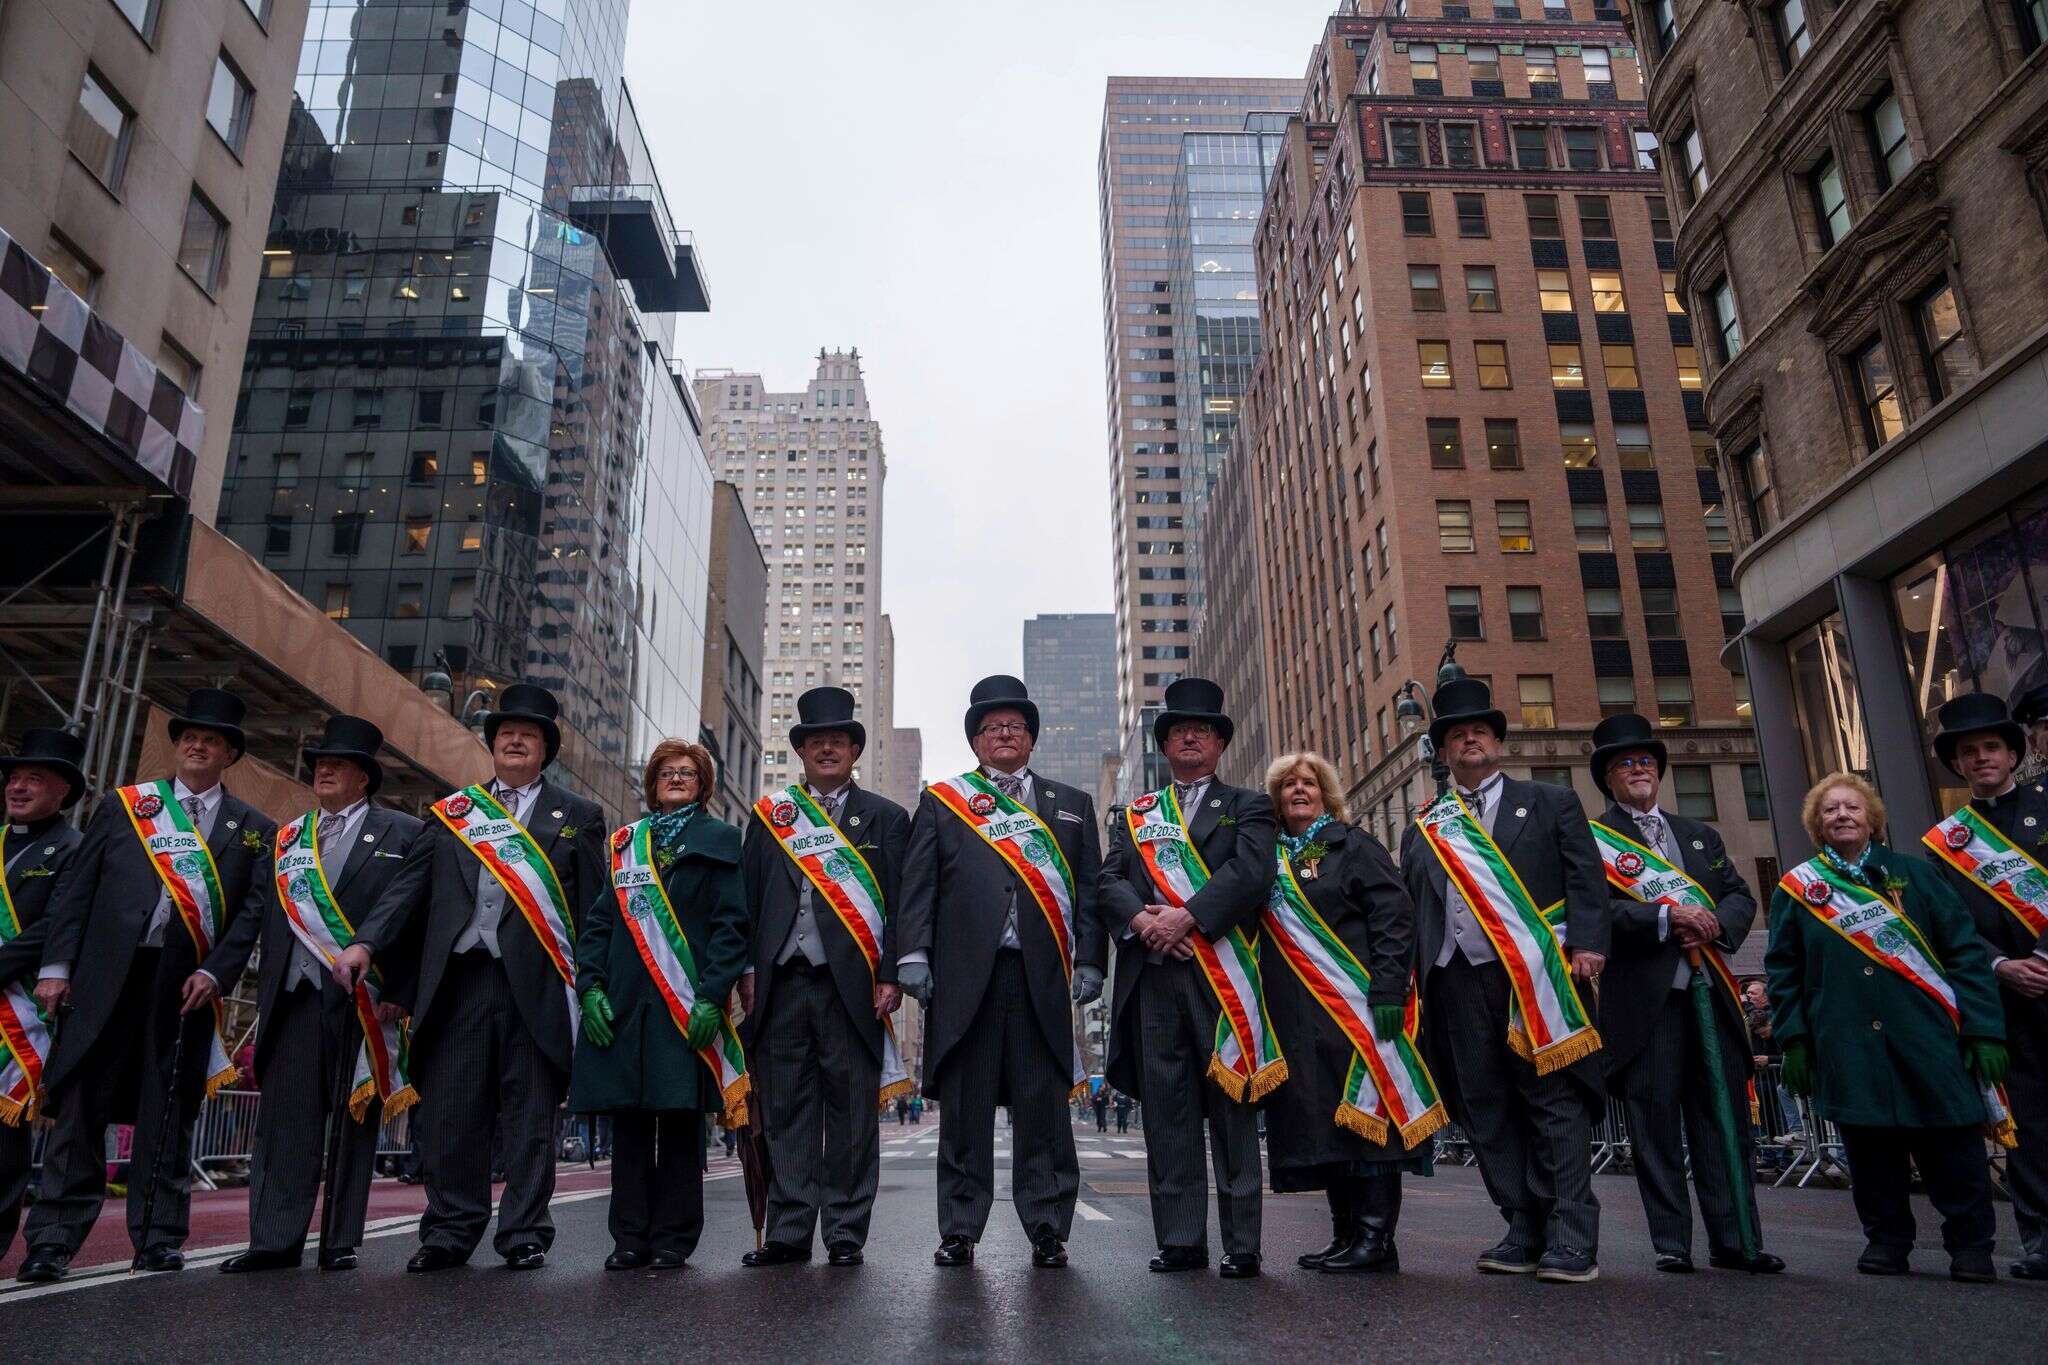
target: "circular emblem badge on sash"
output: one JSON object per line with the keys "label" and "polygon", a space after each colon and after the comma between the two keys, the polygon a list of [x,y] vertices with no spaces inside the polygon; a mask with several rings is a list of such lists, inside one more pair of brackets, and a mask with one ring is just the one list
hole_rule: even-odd
{"label": "circular emblem badge on sash", "polygon": [[797,817],[797,809],[794,803],[785,801],[776,804],[771,811],[771,820],[779,828],[787,828],[793,826]]}
{"label": "circular emblem badge on sash", "polygon": [[823,870],[828,876],[836,880],[853,875],[855,868],[852,858],[842,851],[835,851],[824,861]]}
{"label": "circular emblem badge on sash", "polygon": [[1178,867],[1182,864],[1182,853],[1179,847],[1169,843],[1159,843],[1154,850],[1154,859],[1160,867],[1167,869]]}
{"label": "circular emblem badge on sash", "polygon": [[1876,946],[1882,951],[1890,955],[1896,956],[1907,947],[1905,937],[1895,926],[1887,924],[1880,928],[1873,936]]}
{"label": "circular emblem badge on sash", "polygon": [[147,794],[138,799],[135,804],[135,811],[138,816],[144,819],[152,819],[162,811],[164,804],[159,796],[152,794]]}
{"label": "circular emblem badge on sash", "polygon": [[1622,875],[1632,877],[1639,875],[1644,869],[1646,864],[1642,856],[1632,851],[1624,851],[1616,857],[1616,868]]}
{"label": "circular emblem badge on sash", "polygon": [[1034,840],[1022,845],[1022,852],[1027,861],[1035,865],[1043,865],[1050,862],[1051,855],[1038,840]]}
{"label": "circular emblem badge on sash", "polygon": [[289,893],[295,900],[305,898],[310,895],[310,880],[306,875],[301,874],[292,878],[289,887]]}
{"label": "circular emblem badge on sash", "polygon": [[519,844],[507,842],[498,846],[495,851],[500,859],[507,863],[519,863],[526,858],[525,850]]}
{"label": "circular emblem badge on sash", "polygon": [[2019,875],[2014,884],[2014,893],[2022,899],[2035,903],[2039,902],[2044,896],[2048,896],[2048,884],[2038,872],[2029,870]]}
{"label": "circular emblem badge on sash", "polygon": [[1831,897],[1831,889],[1824,881],[1816,880],[1807,884],[1804,889],[1804,897],[1811,904],[1815,906],[1822,906],[1828,903]]}
{"label": "circular emblem badge on sash", "polygon": [[1944,841],[1951,850],[1959,851],[1966,847],[1971,841],[1971,832],[1966,826],[1959,824],[1950,828],[1944,836]]}
{"label": "circular emblem badge on sash", "polygon": [[1158,804],[1158,797],[1154,794],[1148,793],[1135,799],[1131,804],[1131,809],[1141,814],[1148,812]]}
{"label": "circular emblem badge on sash", "polygon": [[187,854],[177,856],[173,861],[173,868],[178,874],[188,877],[197,876],[201,870],[201,864],[199,859],[196,855]]}
{"label": "circular emblem badge on sash", "polygon": [[986,793],[977,793],[969,799],[968,806],[971,812],[980,816],[987,816],[995,811],[998,803],[995,797]]}
{"label": "circular emblem badge on sash", "polygon": [[643,889],[629,898],[628,912],[634,919],[644,919],[652,915],[655,909],[655,901],[652,893]]}
{"label": "circular emblem badge on sash", "polygon": [[633,826],[625,826],[615,831],[611,840],[612,846],[615,850],[624,848],[631,842]]}
{"label": "circular emblem badge on sash", "polygon": [[469,812],[473,804],[470,798],[463,794],[459,793],[448,798],[444,804],[444,809],[450,817],[460,819]]}

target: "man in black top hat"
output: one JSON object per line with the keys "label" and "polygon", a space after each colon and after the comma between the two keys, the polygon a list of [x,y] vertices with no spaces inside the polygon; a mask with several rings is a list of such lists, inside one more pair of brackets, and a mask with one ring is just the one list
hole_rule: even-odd
{"label": "man in black top hat", "polygon": [[[31,995],[48,926],[46,912],[54,890],[81,842],[81,835],[61,819],[84,795],[84,741],[60,729],[30,729],[24,733],[18,753],[0,757],[0,784],[4,784],[6,824],[0,827],[0,992],[6,993],[4,1007],[27,1019],[38,1011]],[[36,1090],[32,1087],[23,1098],[23,1107],[0,1114],[0,1259],[5,1257],[17,1225],[30,1174]],[[0,1047],[0,1065],[6,1062],[6,1050]]]}
{"label": "man in black top hat", "polygon": [[[1740,1169],[1733,1174],[1753,1186],[1753,1134],[1749,1122],[1748,1081],[1754,1065],[1741,1001],[1706,961],[1706,954],[1733,954],[1756,923],[1758,905],[1712,826],[1661,809],[1657,800],[1669,753],[1649,720],[1632,712],[1604,718],[1594,729],[1590,770],[1596,787],[1610,799],[1597,821],[1690,877],[1711,904],[1641,898],[1612,889],[1612,948],[1601,979],[1600,1022],[1610,1090],[1625,1101],[1635,1170],[1647,1217],[1658,1271],[1691,1273],[1692,1215],[1685,1187],[1688,1150],[1714,1267],[1777,1274],[1785,1263],[1766,1251],[1747,1256],[1710,1085],[1722,1086],[1737,1129]],[[1690,989],[1695,968],[1690,953],[1698,953],[1711,998],[1721,1075],[1710,1075]],[[1637,878],[1649,869],[1641,853],[1625,848],[1614,855],[1618,874]],[[1762,1245],[1754,1189],[1741,1204],[1751,1224],[1751,1246]]]}
{"label": "man in black top hat", "polygon": [[[1214,1160],[1224,1278],[1247,1278],[1260,1274],[1261,1170],[1253,1094],[1235,1100],[1208,1076],[1222,1006],[1194,954],[1192,935],[1214,942],[1241,928],[1254,933],[1276,874],[1277,817],[1267,793],[1223,784],[1214,773],[1235,731],[1219,686],[1203,678],[1182,678],[1166,686],[1164,711],[1155,719],[1154,740],[1168,762],[1188,844],[1199,853],[1209,879],[1183,906],[1172,905],[1125,828],[1116,831],[1100,878],[1102,913],[1118,952],[1106,1077],[1120,1091],[1137,1093],[1144,1107],[1151,1206],[1159,1252],[1149,1264],[1154,1272],[1201,1269],[1207,1265],[1207,1178],[1203,1139],[1205,1122]],[[1140,796],[1136,808],[1149,810],[1168,799],[1164,791]]]}
{"label": "man in black top hat", "polygon": [[[860,1264],[879,1178],[879,1130],[875,1119],[883,1078],[886,1017],[899,1006],[895,952],[898,887],[911,821],[904,808],[856,784],[852,774],[866,743],[851,692],[830,686],[810,689],[798,697],[799,720],[789,738],[804,767],[802,792],[866,863],[882,899],[883,929],[874,963],[759,811],[748,823],[743,860],[752,942],[752,960],[739,986],[747,1027],[745,1042],[771,1161],[764,1247],[742,1256],[748,1267],[808,1261],[819,1223],[831,1265]],[[770,810],[795,797],[780,791],[766,798]]]}
{"label": "man in black top hat", "polygon": [[[1095,898],[1100,849],[1094,804],[1087,794],[1032,771],[1028,764],[1040,727],[1039,711],[1020,679],[997,674],[974,685],[965,717],[965,732],[979,762],[974,770],[926,788],[913,819],[895,937],[902,990],[927,1004],[924,1089],[939,1100],[938,1201],[941,1241],[935,1265],[970,1266],[994,1199],[994,1110],[1006,1104],[1011,1112],[1013,1198],[1039,1268],[1061,1268],[1080,1180],[1067,1104],[1079,1078],[1071,1006],[1100,996],[1106,952]],[[1044,896],[1065,897],[1071,919],[1058,925]]]}
{"label": "man in black top hat", "polygon": [[[1422,1049],[1451,1114],[1470,1140],[1490,1195],[1509,1225],[1507,1237],[1477,1258],[1481,1273],[1533,1274],[1555,1282],[1585,1282],[1597,1277],[1598,1204],[1591,1182],[1591,1124],[1602,1103],[1602,1055],[1597,1051],[1544,1075],[1509,1046],[1511,990],[1508,974],[1480,921],[1414,823],[1403,836],[1401,863],[1417,913],[1417,969],[1423,1004]],[[1447,761],[1456,788],[1542,911],[1562,901],[1566,956],[1589,1015],[1595,1007],[1592,987],[1605,965],[1611,916],[1603,867],[1580,800],[1570,788],[1507,777],[1500,769],[1507,724],[1484,681],[1460,676],[1437,689],[1428,737]]]}
{"label": "man in black top hat", "polygon": [[[40,1193],[25,1223],[29,1253],[17,1278],[30,1283],[60,1279],[99,1215],[105,1193],[104,1133],[110,1122],[134,1124],[128,1184],[128,1224],[139,1270],[179,1270],[188,1229],[192,1123],[207,1083],[215,999],[233,988],[247,963],[246,943],[237,954],[233,931],[241,915],[261,915],[269,885],[274,823],[223,789],[221,776],[245,751],[243,701],[220,689],[198,688],[168,726],[176,766],[171,779],[130,788],[138,817],[151,818],[175,802],[210,854],[223,898],[219,911],[224,924],[202,962],[194,933],[179,911],[119,791],[105,795],[51,901],[35,998],[59,1024],[45,1083],[45,1110],[54,1120],[46,1148]],[[153,1177],[157,1188],[149,1227],[142,1220]],[[170,1062],[182,1029],[182,1063],[174,1078]],[[170,1132],[171,1148],[158,1156],[157,1137]],[[175,877],[191,858],[167,858]]]}
{"label": "man in black top hat", "polygon": [[[324,1173],[323,1150],[330,1120],[339,1128],[332,1183],[322,1208],[319,1266],[328,1271],[353,1269],[362,1236],[382,1111],[379,1095],[369,1096],[360,1120],[336,1119],[330,1111],[348,1104],[363,1034],[352,999],[332,980],[327,959],[295,937],[280,890],[273,890],[261,919],[251,916],[237,922],[233,940],[247,948],[260,944],[255,1072],[261,1094],[251,1172],[249,1249],[221,1263],[222,1272],[237,1273],[298,1266]],[[359,924],[392,880],[423,827],[420,819],[374,803],[384,776],[378,757],[383,733],[369,720],[338,714],[330,717],[319,742],[304,749],[317,806],[287,828],[301,829],[311,821],[328,890],[347,922]],[[390,1017],[400,1009],[387,1001],[378,1008]]]}
{"label": "man in black top hat", "polygon": [[[413,1114],[429,1201],[409,1272],[431,1272],[467,1263],[490,1221],[494,1126],[506,1175],[493,1246],[513,1270],[540,1268],[555,1234],[549,1207],[555,1180],[557,1110],[566,1093],[574,1042],[568,983],[552,952],[494,872],[450,824],[489,813],[478,793],[504,809],[552,871],[566,903],[571,961],[574,922],[596,895],[610,894],[605,818],[598,805],[542,777],[561,747],[558,699],[537,684],[504,686],[483,725],[495,772],[491,781],[444,798],[334,967],[338,983],[351,991],[373,958],[399,978],[392,994],[418,1025],[411,1055],[420,1102]],[[503,823],[487,817],[478,838],[500,839]],[[513,864],[529,858],[524,843],[512,843]]]}
{"label": "man in black top hat", "polygon": [[2017,1279],[2048,1280],[2048,944],[2026,918],[2048,915],[2048,877],[2040,869],[2048,860],[2048,783],[2015,780],[2027,741],[2020,725],[1996,696],[1970,692],[1940,706],[1933,745],[1938,761],[1970,785],[1969,809],[2025,857],[2016,864],[2004,859],[2004,880],[2016,903],[2009,904],[1964,870],[1959,858],[1973,855],[1975,842],[1951,818],[1927,833],[1923,843],[1968,908],[1991,959],[2004,1009],[2010,1064],[2005,1080],[2019,1144],[2007,1157],[2006,1172],[2022,1253],[2010,1270]]}

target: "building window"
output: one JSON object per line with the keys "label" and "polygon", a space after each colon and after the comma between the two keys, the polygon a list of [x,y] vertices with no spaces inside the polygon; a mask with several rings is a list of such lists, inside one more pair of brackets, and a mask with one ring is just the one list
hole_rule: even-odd
{"label": "building window", "polygon": [[1651,17],[1651,28],[1655,34],[1657,51],[1661,54],[1668,51],[1678,37],[1677,7],[1676,0],[1649,0],[1648,7]]}
{"label": "building window", "polygon": [[1592,271],[1590,275],[1590,286],[1594,311],[1598,313],[1623,313],[1627,312],[1621,274],[1617,271]]}
{"label": "building window", "polygon": [[1436,81],[1440,79],[1437,48],[1431,44],[1410,44],[1408,51],[1411,81]]}
{"label": "building window", "polygon": [[1556,725],[1553,682],[1551,675],[1522,675],[1517,678],[1520,709],[1519,725],[1525,729],[1553,729]]}
{"label": "building window", "polygon": [[1663,550],[1668,548],[1664,511],[1662,504],[1648,503],[1631,503],[1627,506],[1631,548],[1637,550]]}
{"label": "building window", "polygon": [[1612,85],[1614,80],[1609,49],[1602,47],[1583,47],[1582,52],[1582,62],[1585,79],[1589,85]]}
{"label": "building window", "polygon": [[1904,421],[1895,377],[1881,338],[1874,338],[1851,356],[1850,369],[1866,439],[1870,449],[1876,449],[1903,431]]}
{"label": "building window", "polygon": [[1499,63],[1499,50],[1497,46],[1472,44],[1466,50],[1470,79],[1474,82],[1498,82],[1502,79]]}
{"label": "building window", "polygon": [[1530,505],[1526,500],[1502,500],[1496,503],[1498,542],[1502,553],[1533,553],[1533,536]]}
{"label": "building window", "polygon": [[1608,389],[1640,389],[1641,385],[1633,346],[1624,344],[1608,344],[1601,347]]}
{"label": "building window", "polygon": [[1671,768],[1676,800],[1675,811],[1681,816],[1710,822],[1718,817],[1712,781],[1712,768],[1706,765],[1682,764]]}
{"label": "building window", "polygon": [[1469,311],[1482,312],[1499,312],[1499,302],[1496,271],[1493,266],[1465,266],[1464,274]]}
{"label": "building window", "polygon": [[1565,467],[1571,469],[1596,467],[1598,458],[1598,452],[1593,425],[1589,423],[1564,423],[1560,425],[1560,435]]}
{"label": "building window", "polygon": [[1589,637],[1593,639],[1624,639],[1624,626],[1621,592],[1616,588],[1587,588],[1583,590],[1587,616]]}
{"label": "building window", "polygon": [[227,232],[224,220],[195,188],[191,191],[185,215],[178,257],[179,266],[203,289],[211,293],[220,284]]}
{"label": "building window", "polygon": [[196,396],[202,373],[202,365],[166,333],[161,338],[157,359],[158,372],[170,380],[187,396]]}
{"label": "building window", "polygon": [[1674,346],[1679,384],[1682,391],[1700,391],[1703,387],[1703,380],[1696,347],[1690,345]]}
{"label": "building window", "polygon": [[[1615,428],[1616,451],[1618,467],[1625,470],[1647,470],[1655,468],[1648,425],[1636,423],[1616,423]],[[1612,384],[1610,367],[1610,387],[1616,387]]]}
{"label": "building window", "polygon": [[1718,343],[1718,359],[1725,365],[1740,354],[1744,342],[1731,281],[1725,275],[1716,280],[1708,289],[1708,310],[1712,318]]}
{"label": "building window", "polygon": [[1548,45],[1526,45],[1524,51],[1525,65],[1527,77],[1531,84],[1556,84],[1558,80],[1555,48]]}
{"label": "building window", "polygon": [[1732,462],[1742,497],[1747,505],[1751,536],[1760,537],[1776,523],[1777,513],[1769,463],[1764,445],[1758,442],[1736,457]]}
{"label": "building window", "polygon": [[1571,169],[1594,171],[1602,169],[1602,152],[1600,131],[1594,128],[1569,126],[1562,130],[1566,166]]}
{"label": "building window", "polygon": [[1688,676],[1658,678],[1655,682],[1659,726],[1680,727],[1694,725],[1694,712],[1692,684]]}
{"label": "building window", "polygon": [[1602,677],[1597,680],[1597,696],[1601,718],[1606,718],[1634,711],[1636,703],[1635,681],[1632,677]]}
{"label": "building window", "polygon": [[1484,638],[1483,631],[1481,591],[1476,587],[1446,587],[1449,638],[1456,640],[1478,641]]}
{"label": "building window", "polygon": [[331,524],[331,553],[338,557],[352,557],[359,553],[363,528],[366,518],[363,513],[334,513]]}
{"label": "building window", "polygon": [[1436,266],[1411,265],[1408,270],[1411,293],[1411,307],[1417,311],[1444,311],[1444,301],[1440,268]]}
{"label": "building window", "polygon": [[288,554],[291,550],[293,541],[292,520],[289,515],[271,515],[266,518],[266,533],[264,553],[268,555]]}
{"label": "building window", "polygon": [[1703,524],[1706,543],[1710,551],[1726,551],[1732,549],[1732,542],[1725,508],[1717,503],[1708,505],[1703,512]]}
{"label": "building window", "polygon": [[111,191],[120,188],[133,126],[134,113],[97,71],[88,67],[83,77],[67,134],[67,144],[71,152]]}
{"label": "building window", "polygon": [[1533,238],[1556,239],[1563,237],[1557,196],[1545,194],[1524,195],[1530,234]]}
{"label": "building window", "polygon": [[323,611],[330,620],[340,621],[349,619],[351,613],[350,608],[351,588],[348,582],[330,582],[325,589]]}
{"label": "building window", "polygon": [[1761,764],[1740,764],[1739,769],[1743,791],[1746,817],[1753,821],[1765,821],[1771,818]]}
{"label": "building window", "polygon": [[1384,609],[1383,615],[1389,662],[1398,658],[1398,635],[1394,608],[1390,605]]}
{"label": "building window", "polygon": [[1477,341],[1474,345],[1479,387],[1483,389],[1507,389],[1511,387],[1507,346],[1504,341]]}
{"label": "building window", "polygon": [[1915,303],[1915,310],[1923,362],[1934,399],[1938,402],[1959,390],[1976,376],[1977,368],[1965,338],[1956,296],[1951,284],[1944,279]]}
{"label": "building window", "polygon": [[1695,203],[1704,195],[1709,185],[1709,176],[1701,136],[1695,124],[1687,124],[1671,141],[1670,148],[1678,174],[1679,182],[1684,186],[1688,205]]}
{"label": "building window", "polygon": [[1453,384],[1449,342],[1442,341],[1422,341],[1418,343],[1422,386],[1426,388],[1451,388]]}
{"label": "building window", "polygon": [[253,101],[253,89],[223,51],[217,56],[206,111],[207,122],[229,148],[239,156],[246,138]]}
{"label": "building window", "polygon": [[1379,625],[1376,623],[1369,626],[1368,639],[1373,676],[1377,678],[1383,669],[1381,634]]}
{"label": "building window", "polygon": [[1524,170],[1549,168],[1548,125],[1515,125],[1512,131],[1515,160],[1517,167]]}
{"label": "building window", "polygon": [[1804,0],[1778,0],[1771,10],[1771,21],[1780,56],[1788,73],[1811,47],[1811,39],[1805,12]]}
{"label": "building window", "polygon": [[1404,235],[1425,236],[1434,235],[1431,208],[1431,196],[1425,192],[1403,192],[1400,197]]}
{"label": "building window", "polygon": [[1681,638],[1679,609],[1676,590],[1671,588],[1643,588],[1642,595],[1645,636],[1653,639]]}
{"label": "building window", "polygon": [[384,394],[382,390],[363,388],[352,389],[352,427],[356,429],[376,429],[382,426]]}
{"label": "building window", "polygon": [[146,42],[153,40],[159,8],[159,0],[113,0],[114,5],[127,19]]}
{"label": "building window", "polygon": [[1832,246],[1846,234],[1854,222],[1845,192],[1839,164],[1831,154],[1823,158],[1808,175],[1809,189],[1813,202],[1822,249]]}
{"label": "building window", "polygon": [[412,484],[431,485],[437,481],[439,473],[439,464],[438,453],[431,451],[415,451],[413,455],[408,480]]}
{"label": "building window", "polygon": [[1608,507],[1603,504],[1573,504],[1572,513],[1576,548],[1581,551],[1612,551],[1612,539]]}
{"label": "building window", "polygon": [[427,553],[430,544],[433,521],[432,516],[410,516],[405,519],[403,541],[401,553],[407,555],[419,555]]}
{"label": "building window", "polygon": [[1429,418],[1426,422],[1431,468],[1462,468],[1464,463],[1462,454],[1461,423],[1457,418]]}
{"label": "building window", "polygon": [[1684,307],[1678,292],[1676,271],[1663,271],[1661,275],[1661,283],[1666,311],[1668,315],[1679,316],[1684,314]]}
{"label": "building window", "polygon": [[1533,641],[1545,638],[1541,588],[1536,586],[1510,586],[1507,591],[1511,638],[1518,641]]}
{"label": "building window", "polygon": [[1581,348],[1577,343],[1552,343],[1548,347],[1552,380],[1554,389],[1582,389],[1586,386]]}
{"label": "building window", "polygon": [[1412,121],[1394,121],[1389,124],[1389,142],[1392,164],[1398,167],[1419,167],[1423,165],[1422,145],[1420,124]]}
{"label": "building window", "polygon": [[1916,161],[1908,138],[1901,101],[1895,89],[1887,88],[1868,108],[1865,117],[1875,156],[1875,168],[1880,190],[1889,189],[1911,169]]}
{"label": "building window", "polygon": [[410,619],[421,617],[424,613],[424,583],[415,581],[397,584],[394,594],[391,615],[398,618]]}
{"label": "building window", "polygon": [[1439,500],[1436,504],[1439,533],[1439,548],[1442,553],[1475,553],[1476,547],[1473,530],[1471,503],[1466,500]]}
{"label": "building window", "polygon": [[1545,312],[1569,313],[1573,311],[1569,272],[1561,269],[1540,269],[1537,273],[1541,309]]}
{"label": "building window", "polygon": [[1637,128],[1632,131],[1635,169],[1655,173],[1659,168],[1659,141],[1654,131],[1644,128]]}
{"label": "building window", "polygon": [[1485,195],[1474,193],[1456,193],[1454,199],[1460,236],[1470,238],[1487,238],[1489,234]]}
{"label": "building window", "polygon": [[1612,239],[1614,235],[1611,216],[1610,202],[1607,196],[1576,196],[1582,236],[1589,239]]}
{"label": "building window", "polygon": [[1442,127],[1444,151],[1447,165],[1454,168],[1475,169],[1479,166],[1477,129],[1475,125],[1467,123],[1444,123]]}
{"label": "building window", "polygon": [[1489,467],[1498,470],[1513,470],[1522,468],[1522,457],[1520,452],[1517,420],[1511,419],[1485,419],[1485,429],[1488,451]]}
{"label": "building window", "polygon": [[1663,195],[1651,195],[1645,197],[1653,240],[1668,241],[1673,239],[1673,229],[1668,207],[1668,202]]}

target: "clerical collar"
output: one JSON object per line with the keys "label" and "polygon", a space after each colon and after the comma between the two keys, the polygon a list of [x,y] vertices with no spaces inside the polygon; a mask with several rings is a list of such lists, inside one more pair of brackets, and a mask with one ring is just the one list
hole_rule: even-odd
{"label": "clerical collar", "polygon": [[1993,809],[2010,801],[2017,795],[2019,788],[2017,780],[2008,784],[2005,790],[1992,797],[1972,797],[1972,804],[1984,809]]}
{"label": "clerical collar", "polygon": [[11,835],[25,837],[36,837],[53,826],[61,819],[61,811],[36,821],[24,823],[9,822],[8,831]]}

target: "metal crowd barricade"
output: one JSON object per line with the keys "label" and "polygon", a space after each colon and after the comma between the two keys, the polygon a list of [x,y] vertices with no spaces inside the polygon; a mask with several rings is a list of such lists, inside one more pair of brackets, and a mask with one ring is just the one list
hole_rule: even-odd
{"label": "metal crowd barricade", "polygon": [[256,1091],[223,1090],[203,1102],[195,1125],[191,1161],[193,1176],[208,1189],[219,1188],[212,1171],[239,1162],[246,1163],[253,1155],[255,1128],[260,1097]]}
{"label": "metal crowd barricade", "polygon": [[1606,1101],[1604,1116],[1592,1129],[1592,1171],[1597,1174],[1612,1167],[1632,1167],[1632,1148],[1628,1132],[1624,1107],[1619,1100],[1610,1098]]}

